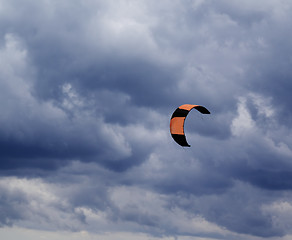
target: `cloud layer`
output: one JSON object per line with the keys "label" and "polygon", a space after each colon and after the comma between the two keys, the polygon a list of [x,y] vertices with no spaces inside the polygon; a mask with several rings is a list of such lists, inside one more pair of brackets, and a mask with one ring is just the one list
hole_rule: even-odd
{"label": "cloud layer", "polygon": [[[292,204],[291,199],[292,178],[291,79],[291,20],[290,15],[292,4],[288,1],[251,1],[239,2],[203,0],[184,1],[109,1],[28,1],[24,2],[0,0],[0,170],[1,174],[0,183],[0,226],[51,231],[85,231],[91,234],[129,234],[133,236],[143,234],[162,239],[173,237],[179,239],[189,238],[240,239],[289,238],[291,231]],[[169,132],[169,118],[174,110],[183,103],[203,105],[211,111],[211,116],[202,116],[194,110],[189,114],[185,126],[191,148],[182,149],[172,141]]]}

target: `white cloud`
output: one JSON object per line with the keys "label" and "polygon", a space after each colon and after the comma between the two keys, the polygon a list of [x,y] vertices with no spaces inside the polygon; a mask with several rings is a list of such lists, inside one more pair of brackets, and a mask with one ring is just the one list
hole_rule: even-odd
{"label": "white cloud", "polygon": [[[3,238],[13,240],[20,240],[18,239],[27,240],[77,240],[81,239],[86,240],[96,240],[100,239],[105,240],[117,240],[115,239],[124,240],[175,240],[179,238],[174,237],[170,237],[164,236],[158,237],[152,236],[142,233],[135,233],[127,232],[103,233],[95,234],[84,231],[78,232],[55,232],[35,230],[26,229],[22,228],[18,228],[14,227],[14,228],[0,228],[0,234]],[[203,237],[191,237],[189,236],[185,237],[183,236],[178,239],[185,240],[215,240],[219,238]]]}
{"label": "white cloud", "polygon": [[[79,220],[78,212],[75,213],[67,199],[58,194],[59,189],[52,184],[46,183],[40,179],[27,179],[21,178],[8,177],[0,179],[0,186],[3,198],[5,195],[6,203],[10,202],[14,202],[14,210],[20,216],[16,219],[11,219],[16,226],[38,229],[56,230],[57,229],[68,229],[72,230],[78,228],[82,221]],[[10,217],[8,212],[8,218]]]}
{"label": "white cloud", "polygon": [[262,209],[263,213],[270,217],[271,217],[272,221],[274,227],[284,229],[287,233],[291,234],[292,232],[291,230],[292,226],[291,224],[292,220],[292,203],[289,198],[285,198],[282,200],[278,200],[270,204],[263,204]]}
{"label": "white cloud", "polygon": [[[46,183],[40,179],[25,179],[10,177],[0,179],[1,194],[7,199],[7,202],[14,202],[14,206],[21,216],[12,224],[21,228],[36,229],[46,229],[52,231],[64,230],[85,231],[71,236],[74,236],[88,232],[99,232],[106,237],[106,232],[110,232],[109,237],[119,234],[119,230],[126,229],[130,232],[123,234],[127,235],[134,231],[139,235],[144,236],[138,232],[145,232],[167,235],[166,229],[173,229],[184,234],[193,235],[204,233],[212,233],[223,234],[227,232],[214,224],[208,222],[200,216],[195,217],[178,208],[170,209],[166,208],[168,199],[166,195],[161,195],[147,190],[134,187],[114,187],[108,189],[112,209],[97,210],[85,206],[75,207],[71,204],[74,199],[72,193],[74,185],[68,186],[50,183]],[[54,238],[54,233],[42,232],[46,235],[52,235]],[[3,228],[1,232],[14,232]],[[34,233],[34,231],[28,231],[20,230],[26,233]],[[21,229],[15,228],[15,234]]]}
{"label": "white cloud", "polygon": [[255,131],[255,123],[252,118],[246,106],[246,99],[242,98],[240,98],[238,104],[238,115],[237,117],[233,119],[231,127],[232,133],[234,136],[238,136],[248,134],[254,131]]}

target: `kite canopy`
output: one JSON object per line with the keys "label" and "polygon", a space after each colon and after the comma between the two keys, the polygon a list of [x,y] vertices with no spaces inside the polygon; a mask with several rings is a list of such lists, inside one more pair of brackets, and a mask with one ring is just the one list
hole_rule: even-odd
{"label": "kite canopy", "polygon": [[184,133],[184,123],[187,116],[190,111],[194,108],[203,114],[210,114],[210,113],[205,107],[198,105],[184,104],[177,108],[172,115],[170,122],[170,131],[173,138],[178,144],[184,147],[190,147],[186,140],[186,137]]}

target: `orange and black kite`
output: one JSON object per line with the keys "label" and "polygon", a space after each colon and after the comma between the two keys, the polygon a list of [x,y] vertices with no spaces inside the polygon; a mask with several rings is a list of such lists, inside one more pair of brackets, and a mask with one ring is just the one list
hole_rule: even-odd
{"label": "orange and black kite", "polygon": [[173,113],[170,122],[170,132],[174,140],[180,145],[184,147],[189,147],[191,146],[187,143],[186,138],[184,131],[184,123],[187,116],[190,111],[194,108],[203,114],[210,114],[210,113],[205,107],[198,105],[184,104],[177,108]]}

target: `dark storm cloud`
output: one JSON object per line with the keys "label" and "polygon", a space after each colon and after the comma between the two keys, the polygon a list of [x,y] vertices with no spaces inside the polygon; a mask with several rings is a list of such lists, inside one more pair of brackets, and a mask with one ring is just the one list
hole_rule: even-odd
{"label": "dark storm cloud", "polygon": [[[288,235],[291,231],[283,219],[292,219],[280,211],[283,206],[290,211],[291,202],[284,192],[291,191],[291,143],[291,98],[290,43],[291,25],[290,14],[291,4],[285,1],[278,3],[274,1],[235,3],[227,1],[189,1],[185,3],[164,1],[86,1],[81,3],[68,1],[34,2],[2,1],[0,24],[0,111],[1,174],[12,176],[2,179],[1,206],[6,206],[1,223],[5,225],[17,222],[23,226],[34,227],[34,221],[26,207],[39,219],[48,219],[37,226],[41,229],[63,229],[96,231],[93,226],[99,225],[101,230],[117,231],[123,229],[129,231],[142,231],[157,235],[227,236],[231,239],[238,233],[264,237]],[[182,149],[173,142],[169,133],[169,117],[178,106],[185,103],[205,105],[211,112],[211,116],[202,116],[194,110],[188,116],[185,127],[191,149]],[[43,214],[29,204],[31,199],[50,209]],[[190,219],[200,222],[209,232],[192,226]],[[22,203],[17,213],[10,205],[14,200]],[[38,198],[38,183],[43,187],[42,197]],[[65,215],[65,219],[73,218],[67,226],[59,212]],[[38,171],[42,173],[36,181],[32,176]],[[8,192],[10,183],[16,192]],[[32,179],[21,179],[25,174]]]}
{"label": "dark storm cloud", "polygon": [[[52,107],[61,114],[67,114],[60,119],[54,119],[52,123],[40,118],[48,116],[38,116],[37,109],[32,119],[26,118],[26,111],[21,118],[28,131],[33,131],[34,136],[30,139],[25,140],[25,144],[14,136],[8,138],[3,135],[3,157],[10,159],[3,167],[22,165],[44,167],[56,167],[71,158],[86,159],[101,159],[100,155],[107,154],[109,147],[107,143],[111,137],[104,132],[97,138],[93,135],[88,138],[88,131],[97,133],[92,128],[98,128],[98,123],[103,124],[103,120],[114,123],[140,122],[141,111],[136,106],[158,106],[166,102],[169,89],[167,83],[173,82],[176,75],[175,67],[152,63],[148,58],[147,51],[135,57],[135,49],[133,54],[127,41],[118,46],[119,40],[115,39],[108,45],[104,39],[108,34],[112,34],[111,38],[118,38],[107,27],[111,20],[106,13],[100,16],[96,11],[108,8],[107,4],[97,4],[96,10],[84,9],[69,5],[69,9],[65,10],[68,3],[61,9],[53,3],[50,7],[52,14],[42,5],[30,4],[19,8],[20,16],[26,15],[28,9],[37,8],[41,22],[29,17],[26,22],[18,21],[8,14],[4,15],[3,22],[9,23],[2,26],[13,34],[6,41],[6,45],[15,39],[21,41],[20,51],[25,48],[29,55],[29,59],[24,58],[23,62],[28,61],[34,65],[33,87],[28,90],[32,103],[41,108],[39,101],[51,101]],[[79,12],[78,16],[88,13],[89,17],[76,23],[74,11]],[[18,108],[27,108],[21,104],[11,106],[16,112]],[[84,126],[86,120],[81,117],[89,114],[88,123]],[[111,47],[116,48],[116,51],[103,49]],[[22,28],[25,23],[25,29],[20,31],[17,30]],[[15,125],[14,133],[19,131]],[[64,19],[64,12],[69,17]],[[126,161],[130,166],[132,161]],[[91,43],[89,37],[94,38]],[[92,20],[95,24],[90,26]],[[4,44],[3,51],[7,49]],[[88,25],[83,25],[85,20]],[[139,31],[135,27],[133,31]],[[78,101],[82,101],[82,107]],[[126,166],[117,168],[128,168]],[[26,74],[25,69],[22,74]],[[76,97],[71,95],[76,93]],[[25,138],[27,133],[23,133]],[[55,124],[56,120],[60,123]],[[11,65],[15,64],[11,61]]]}

